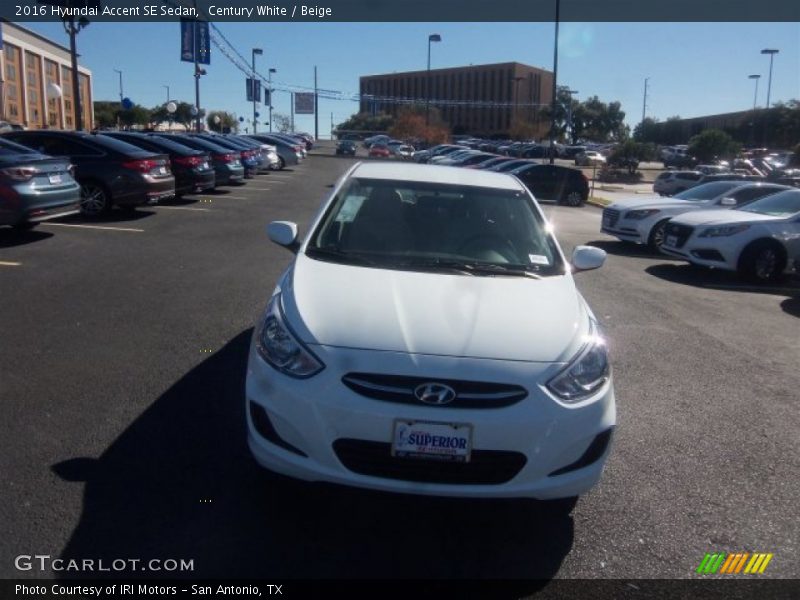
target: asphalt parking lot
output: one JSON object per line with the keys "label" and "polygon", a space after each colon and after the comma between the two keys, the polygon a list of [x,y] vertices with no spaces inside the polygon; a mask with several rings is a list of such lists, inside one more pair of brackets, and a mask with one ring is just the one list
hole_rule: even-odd
{"label": "asphalt parking lot", "polygon": [[774,552],[766,577],[799,578],[800,417],[797,408],[800,386],[800,290],[796,287],[752,288],[723,273],[708,273],[599,234],[600,209],[545,207],[566,252],[581,242],[603,247],[609,254],[605,268],[576,275],[577,284],[607,331],[615,375],[619,422],[612,454],[601,484],[580,500],[571,515],[556,514],[531,501],[473,501],[399,496],[296,482],[264,472],[251,460],[245,441],[243,391],[250,330],[291,254],[267,241],[265,226],[271,220],[293,220],[305,231],[324,195],[353,160],[330,156],[330,149],[292,169],[260,176],[246,185],[92,222],[68,218],[20,236],[0,230],[1,393],[0,446],[3,498],[0,504],[0,578],[55,575],[14,569],[14,556],[34,553],[71,558],[193,558],[192,577],[689,578],[707,552]]}

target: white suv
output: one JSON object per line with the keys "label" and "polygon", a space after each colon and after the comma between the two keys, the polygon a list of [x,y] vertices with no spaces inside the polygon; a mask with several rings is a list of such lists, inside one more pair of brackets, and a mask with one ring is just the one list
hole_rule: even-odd
{"label": "white suv", "polygon": [[684,191],[698,184],[705,175],[698,171],[683,171],[671,170],[662,172],[656,179],[653,185],[653,191],[662,196],[670,196]]}

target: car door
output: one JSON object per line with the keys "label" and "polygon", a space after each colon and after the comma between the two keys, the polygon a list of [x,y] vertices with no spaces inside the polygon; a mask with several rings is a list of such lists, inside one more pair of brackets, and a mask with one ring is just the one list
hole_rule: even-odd
{"label": "car door", "polygon": [[736,203],[735,205],[725,207],[732,208],[738,208],[752,201],[780,191],[784,189],[776,186],[766,186],[747,188],[730,193],[726,195],[726,198],[733,198]]}
{"label": "car door", "polygon": [[554,174],[554,167],[547,165],[536,165],[523,172],[524,177],[520,177],[524,183],[537,199],[545,199],[552,200],[557,199],[556,192],[556,184]]}

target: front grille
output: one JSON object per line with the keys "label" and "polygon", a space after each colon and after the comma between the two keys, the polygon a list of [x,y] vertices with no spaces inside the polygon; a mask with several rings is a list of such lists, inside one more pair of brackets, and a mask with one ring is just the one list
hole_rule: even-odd
{"label": "front grille", "polygon": [[610,209],[606,208],[603,212],[602,217],[602,223],[604,227],[614,227],[618,220],[620,215],[620,211],[615,209]]}
{"label": "front grille", "polygon": [[450,403],[436,406],[443,408],[469,408],[473,409],[506,407],[519,402],[527,396],[527,390],[517,385],[471,381],[364,373],[349,373],[342,377],[342,382],[350,389],[363,396],[378,400],[407,404],[424,405],[415,395],[415,388],[428,383],[443,384],[453,389],[455,397]]}
{"label": "front grille", "polygon": [[690,226],[676,223],[668,222],[665,232],[667,236],[676,236],[676,242],[675,247],[682,248],[693,232],[694,228]]}
{"label": "front grille", "polygon": [[390,443],[351,439],[338,439],[333,444],[333,448],[338,458],[347,469],[358,474],[382,478],[425,483],[495,485],[507,482],[517,475],[526,463],[526,455],[516,452],[488,450],[472,450],[470,462],[445,462],[438,460],[392,457]]}

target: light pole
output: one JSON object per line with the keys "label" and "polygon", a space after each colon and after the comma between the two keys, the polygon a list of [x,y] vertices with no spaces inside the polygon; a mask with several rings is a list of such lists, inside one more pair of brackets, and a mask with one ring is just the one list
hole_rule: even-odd
{"label": "light pole", "polygon": [[518,117],[519,99],[519,85],[520,81],[524,80],[524,77],[519,76],[517,77],[512,77],[515,85],[514,98],[514,114],[513,114],[515,121]]}
{"label": "light pole", "polygon": [[[75,113],[75,128],[77,132],[83,130],[82,105],[80,93],[78,67],[76,41],[77,34],[91,22],[85,17],[79,17],[77,24],[74,16],[70,16],[63,19],[63,24],[66,32],[69,36],[70,40],[71,74],[73,95],[72,96]],[[67,6],[72,6],[68,3]]]}
{"label": "light pole", "polygon": [[570,144],[574,143],[574,131],[572,117],[572,96],[580,92],[576,90],[567,89],[566,91],[569,96],[567,108],[568,108],[567,115],[567,119],[569,134],[568,140]]}
{"label": "light pole", "polygon": [[169,103],[170,99],[170,86],[168,85],[162,85],[162,87],[166,88],[167,92],[167,98],[166,103]]}
{"label": "light pole", "polygon": [[122,71],[117,69],[114,69],[115,72],[119,74],[119,90],[120,102],[122,106],[124,96],[123,91],[123,78]]}
{"label": "light pole", "polygon": [[430,34],[428,37],[427,69],[426,80],[426,125],[429,125],[429,115],[430,93],[430,74],[431,52],[431,42],[442,42],[441,34]]}
{"label": "light pole", "polygon": [[778,49],[762,49],[760,54],[766,54],[770,55],[770,66],[768,82],[768,89],[766,107],[768,110],[770,107],[771,81],[772,77],[773,63],[774,55],[780,52]]}
{"label": "light pole", "polygon": [[558,56],[559,19],[560,13],[560,0],[556,0],[555,15],[554,59],[553,77],[552,86],[551,121],[550,133],[549,164],[553,166],[555,157],[555,125],[557,98],[557,78]]}
{"label": "light pole", "polygon": [[255,57],[257,55],[263,55],[263,50],[259,48],[252,48],[252,72],[251,89],[253,101],[253,132],[257,133],[256,125],[257,121],[256,113],[257,111],[256,104],[257,106],[256,85],[258,85],[260,91],[260,81],[256,84],[257,78],[256,80]]}
{"label": "light pole", "polygon": [[758,85],[761,75],[759,74],[752,74],[747,77],[750,79],[754,79],[755,81],[755,90],[753,108],[754,112],[756,110],[757,102]]}
{"label": "light pole", "polygon": [[272,95],[271,80],[272,74],[278,71],[274,68],[270,68],[268,71],[268,77],[269,99],[269,107],[268,111],[269,125],[269,131],[272,132],[272,108],[273,110],[272,101]]}

